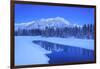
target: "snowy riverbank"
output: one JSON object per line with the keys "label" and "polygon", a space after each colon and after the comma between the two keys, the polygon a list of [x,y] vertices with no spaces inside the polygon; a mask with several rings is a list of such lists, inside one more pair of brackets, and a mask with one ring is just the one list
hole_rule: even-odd
{"label": "snowy riverbank", "polygon": [[67,38],[51,37],[47,37],[37,36],[31,37],[33,36],[20,36],[22,37],[18,36],[16,36],[20,38],[18,39],[23,39],[24,37],[27,38],[34,40],[39,40],[46,41],[54,43],[66,45],[78,47],[87,49],[94,50],[94,40],[90,39],[77,39],[73,37]]}
{"label": "snowy riverbank", "polygon": [[32,39],[33,41],[32,37],[28,36],[30,37],[26,37],[18,36],[19,37],[15,37],[15,64],[18,65],[22,65],[35,64],[48,64],[49,58],[44,54],[50,53],[50,51],[48,51],[35,44],[32,43]]}

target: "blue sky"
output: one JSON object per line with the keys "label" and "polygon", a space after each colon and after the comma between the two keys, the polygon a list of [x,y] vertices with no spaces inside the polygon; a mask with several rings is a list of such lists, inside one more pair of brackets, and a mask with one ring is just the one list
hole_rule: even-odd
{"label": "blue sky", "polygon": [[15,4],[15,23],[19,23],[28,22],[39,19],[44,18],[54,18],[60,16],[58,17],[63,17],[64,18],[72,23],[80,24],[81,25],[89,23],[92,23],[93,25],[94,21],[94,8],[87,8],[75,7],[71,7],[57,6],[52,6],[38,5],[24,4]]}

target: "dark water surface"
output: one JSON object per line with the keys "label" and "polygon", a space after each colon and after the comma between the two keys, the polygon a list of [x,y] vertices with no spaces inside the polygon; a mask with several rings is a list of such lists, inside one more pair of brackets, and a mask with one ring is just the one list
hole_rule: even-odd
{"label": "dark water surface", "polygon": [[45,54],[50,58],[49,63],[50,64],[61,64],[66,63],[81,62],[90,61],[94,61],[94,51],[92,50],[82,48],[71,46],[59,44],[49,42],[45,41],[36,40],[32,42],[36,44],[37,44],[43,48],[49,51],[51,51],[53,52],[49,54]]}

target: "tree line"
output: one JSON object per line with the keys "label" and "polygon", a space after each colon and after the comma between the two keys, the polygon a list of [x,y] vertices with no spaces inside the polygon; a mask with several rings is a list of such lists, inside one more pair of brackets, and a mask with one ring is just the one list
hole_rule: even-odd
{"label": "tree line", "polygon": [[92,24],[85,24],[81,27],[76,27],[78,26],[72,27],[59,28],[51,27],[45,27],[45,29],[33,29],[29,30],[25,29],[19,29],[15,31],[15,36],[40,36],[38,35],[45,37],[62,37],[63,38],[72,37],[72,36],[77,38],[81,38],[94,39],[94,25]]}

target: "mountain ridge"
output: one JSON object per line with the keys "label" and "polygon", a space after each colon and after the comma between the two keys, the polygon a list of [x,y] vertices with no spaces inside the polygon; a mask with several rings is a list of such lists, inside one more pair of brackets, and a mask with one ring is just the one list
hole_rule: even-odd
{"label": "mountain ridge", "polygon": [[25,23],[15,24],[15,30],[22,29],[45,29],[47,27],[60,28],[69,27],[73,27],[77,26],[78,27],[83,27],[77,24],[73,24],[71,23],[67,20],[62,17],[56,17],[54,18],[44,18],[37,20],[36,20],[29,22]]}

